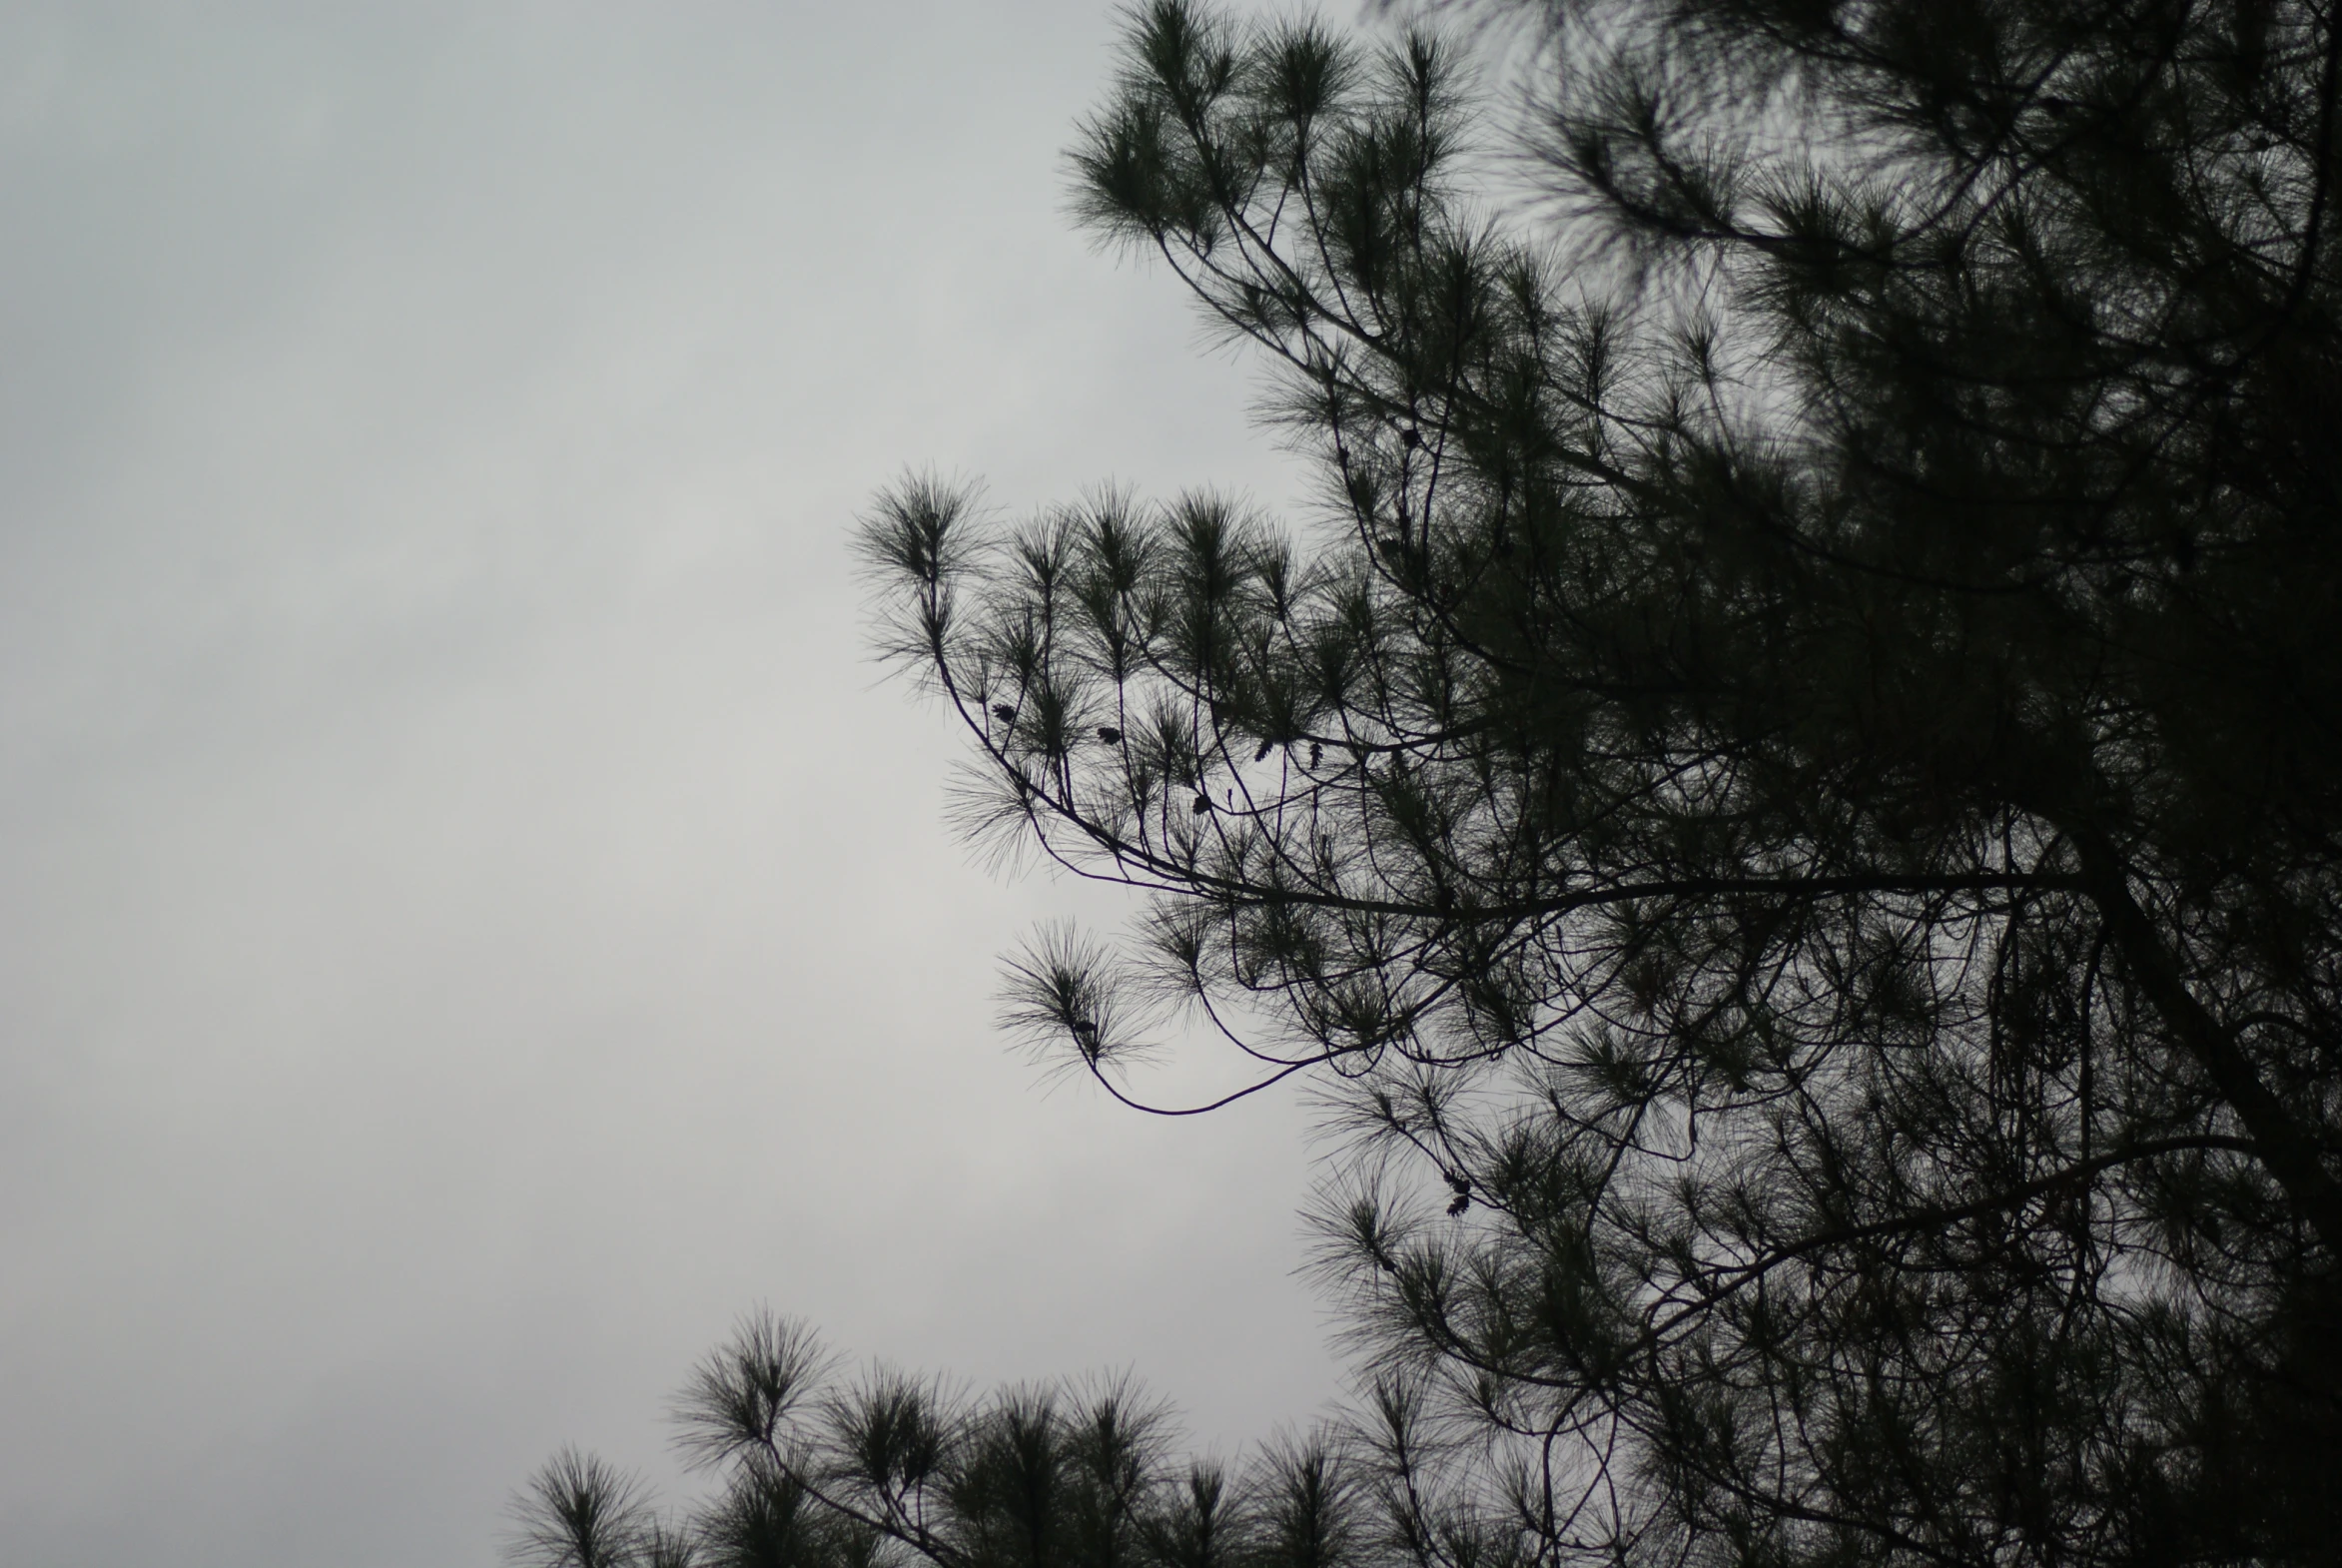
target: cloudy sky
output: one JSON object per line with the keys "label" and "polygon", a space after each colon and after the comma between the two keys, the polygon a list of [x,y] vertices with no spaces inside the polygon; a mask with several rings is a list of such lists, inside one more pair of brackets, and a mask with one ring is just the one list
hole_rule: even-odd
{"label": "cloudy sky", "polygon": [[1038,918],[1119,906],[978,867],[941,825],[951,734],[866,660],[843,532],[870,491],[912,462],[975,477],[1011,513],[1115,478],[1159,494],[1206,480],[1276,503],[1297,476],[1246,417],[1246,367],[1206,355],[1167,279],[1095,252],[1064,220],[1062,147],[1105,81],[1114,16],[1103,0],[283,5],[7,0],[0,17],[0,1560],[27,1568],[490,1564],[508,1491],[562,1441],[666,1475],[660,1405],[691,1359],[756,1301],[813,1319],[841,1351],[996,1380],[1131,1365],[1222,1450],[1317,1410],[1339,1384],[1296,1258],[1307,1115],[1288,1097],[1191,1123],[1145,1123],[1074,1087],[1050,1092],[991,1030],[996,955]]}

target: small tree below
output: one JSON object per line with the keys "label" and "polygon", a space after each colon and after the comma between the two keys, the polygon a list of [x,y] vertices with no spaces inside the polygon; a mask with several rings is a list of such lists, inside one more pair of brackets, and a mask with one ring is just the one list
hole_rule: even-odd
{"label": "small tree below", "polygon": [[679,1445],[694,1467],[716,1477],[713,1495],[680,1519],[660,1519],[642,1484],[591,1457],[565,1451],[547,1464],[518,1497],[506,1559],[525,1568],[858,1568],[918,1564],[934,1568],[1340,1568],[1356,1559],[1372,1485],[1360,1460],[1333,1431],[1267,1448],[1234,1472],[1209,1459],[1175,1459],[1169,1410],[1125,1378],[1002,1390],[982,1400],[953,1395],[940,1381],[876,1368],[846,1380],[802,1326],[760,1313],[695,1368],[674,1406]]}

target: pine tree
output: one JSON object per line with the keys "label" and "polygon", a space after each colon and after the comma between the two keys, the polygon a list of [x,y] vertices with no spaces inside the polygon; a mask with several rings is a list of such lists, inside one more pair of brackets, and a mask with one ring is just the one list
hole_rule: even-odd
{"label": "pine tree", "polygon": [[848,1380],[803,1325],[759,1311],[695,1367],[674,1407],[681,1451],[718,1484],[681,1520],[660,1520],[644,1484],[596,1459],[564,1450],[519,1495],[506,1559],[529,1568],[879,1568],[916,1562],[930,1568],[1352,1568],[1364,1495],[1359,1465],[1331,1430],[1263,1448],[1239,1471],[1202,1458],[1176,1459],[1169,1409],[1126,1378],[1000,1389],[982,1400],[957,1396],[938,1380],[876,1367]]}
{"label": "pine tree", "polygon": [[1166,997],[1195,1009],[1270,1082],[1305,1074],[1351,1138],[1322,1198],[1325,1273],[1356,1312],[1374,1550],[1428,1568],[1489,1561],[2035,1563],[2315,1561],[2342,1537],[2342,283],[2335,241],[2337,18],[2302,0],[1552,0],[1516,38],[1530,92],[1517,145],[1490,135],[1454,44],[1422,31],[1379,49],[1304,21],[1244,28],[1180,0],[1134,11],[1120,77],[1075,154],[1083,221],[1162,263],[1273,373],[1273,418],[1320,482],[1319,518],[1270,519],[1204,490],[1155,503],[1110,490],[1003,530],[963,491],[914,477],[879,497],[859,537],[888,605],[887,647],[950,702],[990,783],[973,825],[1144,896],[1131,937],[1049,934],[1014,964],[1011,1020],[1136,1104],[1135,1061],[1169,1039]]}

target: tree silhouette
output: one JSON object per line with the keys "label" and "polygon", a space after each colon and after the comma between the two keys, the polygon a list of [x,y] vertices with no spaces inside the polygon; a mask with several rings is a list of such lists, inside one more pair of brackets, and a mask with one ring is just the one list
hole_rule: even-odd
{"label": "tree silhouette", "polygon": [[1275,376],[1271,415],[1320,481],[1321,519],[1287,527],[1204,491],[1153,504],[1116,490],[997,529],[964,491],[914,476],[878,498],[859,535],[886,608],[885,647],[952,704],[987,782],[969,826],[1145,896],[1127,940],[1051,931],[1013,964],[1009,1021],[1142,1106],[1131,1070],[1182,1004],[1256,1071],[1238,1095],[1305,1073],[1351,1139],[1322,1198],[1323,1272],[1350,1301],[1373,1392],[1360,1437],[1393,1504],[1377,1541],[1428,1568],[1506,1559],[2021,1563],[2307,1561],[2342,1536],[2339,907],[2342,812],[2342,364],[2332,214],[2338,33],[2330,5],[2266,0],[1569,0],[1519,7],[1531,91],[1519,143],[1487,145],[1454,46],[1420,31],[1378,51],[1305,21],[1246,28],[1179,0],[1133,12],[1119,80],[1074,155],[1084,223],[1169,265],[1223,335],[1257,347]]}
{"label": "tree silhouette", "polygon": [[674,1407],[681,1450],[718,1485],[684,1520],[660,1522],[640,1481],[570,1450],[555,1456],[517,1499],[507,1559],[532,1568],[866,1568],[919,1562],[934,1568],[1341,1568],[1357,1560],[1364,1492],[1357,1459],[1331,1430],[1264,1448],[1238,1473],[1205,1459],[1173,1460],[1169,1412],[1126,1378],[1000,1390],[981,1400],[957,1395],[937,1381],[876,1367],[849,1381],[801,1324],[757,1312],[694,1369]]}
{"label": "tree silhouette", "polygon": [[964,490],[913,476],[877,498],[858,535],[884,606],[884,646],[958,714],[977,765],[969,829],[1142,895],[1130,934],[1049,930],[1011,964],[1007,1022],[1129,1104],[1158,1112],[1136,1072],[1147,1053],[1220,1043],[1249,1074],[1230,1098],[1303,1076],[1345,1138],[1321,1190],[1318,1267],[1350,1311],[1362,1378],[1347,1422],[1231,1473],[1171,1461],[1163,1416],[1126,1386],[1008,1391],[977,1402],[883,1371],[841,1384],[801,1329],[756,1318],[696,1373],[679,1406],[687,1450],[722,1479],[703,1511],[662,1530],[624,1477],[565,1453],[522,1496],[515,1555],[548,1568],[675,1562],[960,1568],[1512,1568],[1512,1564],[2208,1564],[2330,1561],[2342,1526],[2342,284],[2332,235],[2342,28],[2308,0],[1575,0],[1470,6],[1528,86],[1515,136],[1490,135],[1453,43],[1419,30],[1380,49],[1305,21],[1242,26],[1181,0],[1132,10],[1119,79],[1075,152],[1079,214],[1096,235],[1159,259],[1273,374],[1272,417],[1319,481],[1318,516],[1279,522],[1203,490],[1155,503],[1115,490],[999,528]]}

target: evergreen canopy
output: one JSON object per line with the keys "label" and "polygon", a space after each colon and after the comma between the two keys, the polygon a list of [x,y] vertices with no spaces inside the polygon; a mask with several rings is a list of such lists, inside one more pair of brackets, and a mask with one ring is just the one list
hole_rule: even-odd
{"label": "evergreen canopy", "polygon": [[[1001,530],[961,490],[914,478],[879,498],[859,536],[887,605],[887,648],[950,701],[988,785],[975,825],[1145,895],[1135,937],[1048,936],[1014,964],[1011,1020],[1128,1099],[1180,1002],[1269,1082],[1307,1074],[1351,1136],[1321,1201],[1324,1271],[1351,1306],[1365,1374],[1344,1560],[1440,1568],[1536,1562],[2067,1564],[2321,1560],[2342,1530],[2342,280],[2332,235],[2341,35],[2330,5],[2286,0],[1567,0],[1510,6],[1531,92],[1518,143],[1490,148],[1455,45],[1421,31],[1379,50],[1306,21],[1244,27],[1182,0],[1133,11],[1119,80],[1075,152],[1081,218],[1096,234],[1166,261],[1226,335],[1256,345],[1275,375],[1272,414],[1322,483],[1323,517],[1283,524],[1204,491],[1153,503],[1113,491]],[[875,1548],[938,1556],[878,1519]],[[772,1465],[817,1480],[817,1444]]]}
{"label": "evergreen canopy", "polygon": [[1269,1080],[1314,1071],[1359,1139],[1326,1209],[1327,1267],[1351,1290],[1373,1363],[1494,1454],[1470,1462],[1452,1504],[1527,1555],[1987,1562],[2221,1558],[2300,1547],[2337,1523],[2321,1481],[2342,1468],[2334,1365],[2342,870],[2342,365],[2333,220],[2337,29],[2326,5],[2068,0],[1571,0],[1537,9],[1531,222],[1491,217],[1456,51],[1425,33],[1376,53],[1306,22],[1245,29],[1177,0],[1134,13],[1120,82],[1077,150],[1082,217],[1097,233],[1166,260],[1222,330],[1266,352],[1282,427],[1320,476],[1332,525],[1297,534],[1203,492],[1150,505],[1113,493],[992,533],[962,494],[914,480],[881,499],[861,538],[891,597],[890,646],[958,707],[994,785],[988,821],[1078,872],[1146,890],[1140,941],[1048,940],[1020,962],[1014,1012],[1118,1090],[1165,994],[1192,999]]}

